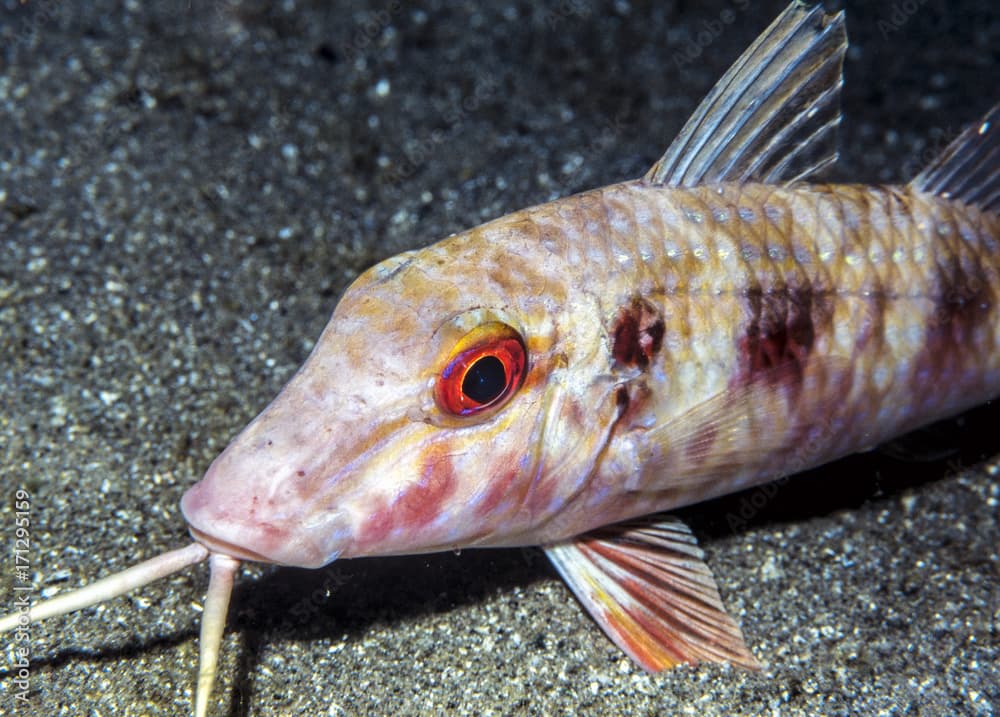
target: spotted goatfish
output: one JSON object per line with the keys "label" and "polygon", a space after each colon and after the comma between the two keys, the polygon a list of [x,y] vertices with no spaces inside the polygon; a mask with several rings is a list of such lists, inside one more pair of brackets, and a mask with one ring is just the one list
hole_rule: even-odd
{"label": "spotted goatfish", "polygon": [[519,211],[420,250],[403,253],[367,270],[344,294],[308,360],[278,396],[218,457],[180,503],[195,543],[0,620],[1,631],[95,604],[209,558],[211,577],[203,620],[195,715],[207,712],[233,579],[242,560],[315,568],[349,557],[421,553],[471,547],[540,545],[591,616],[628,655],[649,671],[698,660],[757,667],[687,526],[661,512],[749,487],[844,456],[1000,395],[1000,104],[912,181],[899,187],[806,183],[834,160],[846,35],[844,17],[794,3],[740,57],[695,112],[668,150],[645,176]]}

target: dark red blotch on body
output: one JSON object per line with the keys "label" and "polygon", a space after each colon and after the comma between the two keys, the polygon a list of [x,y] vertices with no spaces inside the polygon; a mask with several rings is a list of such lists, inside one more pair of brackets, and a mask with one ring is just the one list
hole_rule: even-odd
{"label": "dark red blotch on body", "polygon": [[967,351],[972,348],[979,328],[990,320],[995,299],[990,289],[989,280],[980,266],[966,266],[956,257],[937,267],[937,293],[934,299],[934,310],[927,327],[924,350],[918,365],[939,375],[955,371],[960,371]]}
{"label": "dark red blotch on body", "polygon": [[769,291],[754,286],[746,292],[747,310],[750,318],[743,335],[738,342],[741,374],[739,380],[750,381],[779,369],[782,376],[790,374],[800,383],[804,373],[805,365],[816,338],[816,330],[813,313],[822,307],[817,306],[816,295],[810,288],[787,288]]}
{"label": "dark red blotch on body", "polygon": [[610,334],[612,355],[618,366],[646,368],[656,353],[660,351],[665,330],[664,322],[658,309],[648,301],[640,297],[634,297],[628,305],[620,308],[613,322]]}

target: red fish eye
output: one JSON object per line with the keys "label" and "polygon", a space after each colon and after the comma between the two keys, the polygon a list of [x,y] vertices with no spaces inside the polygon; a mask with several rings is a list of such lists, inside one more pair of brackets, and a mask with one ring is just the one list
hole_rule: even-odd
{"label": "red fish eye", "polygon": [[461,339],[455,347],[439,377],[436,386],[436,396],[439,406],[448,413],[460,416],[469,416],[500,405],[518,389],[524,377],[526,365],[526,353],[523,341],[518,333],[511,326],[498,322],[489,322],[478,327]]}

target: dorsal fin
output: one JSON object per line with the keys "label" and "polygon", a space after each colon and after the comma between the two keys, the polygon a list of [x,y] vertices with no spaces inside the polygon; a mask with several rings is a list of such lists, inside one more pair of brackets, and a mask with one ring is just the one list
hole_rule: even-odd
{"label": "dorsal fin", "polygon": [[986,210],[1000,211],[1000,102],[987,113],[981,121],[969,127],[951,143],[936,159],[911,181],[910,186],[920,191],[963,202]]}
{"label": "dorsal fin", "polygon": [[644,181],[655,185],[690,186],[709,183],[751,181],[778,183],[795,181],[809,176],[837,160],[836,131],[840,121],[840,92],[842,85],[842,67],[847,41],[843,11],[834,15],[824,13],[821,6],[809,8],[796,0],[770,25],[730,68],[696,110],[661,159],[645,174]]}

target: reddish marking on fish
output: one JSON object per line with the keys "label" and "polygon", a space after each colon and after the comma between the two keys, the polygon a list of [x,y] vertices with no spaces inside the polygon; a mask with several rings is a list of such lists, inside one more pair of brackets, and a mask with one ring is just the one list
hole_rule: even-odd
{"label": "reddish marking on fish", "polygon": [[804,373],[805,365],[817,336],[813,313],[827,316],[831,313],[810,287],[793,288],[756,286],[748,289],[745,295],[749,319],[743,334],[738,342],[738,350],[740,371],[736,382],[746,382],[779,368],[788,368],[796,378],[795,383],[800,383]]}
{"label": "reddish marking on fish", "polygon": [[642,415],[649,407],[649,403],[653,396],[652,390],[645,380],[635,380],[625,384],[618,386],[615,393],[615,398],[618,411],[618,426],[626,430],[632,427],[640,420]]}
{"label": "reddish marking on fish", "polygon": [[993,299],[981,270],[970,272],[960,265],[957,259],[952,257],[947,266],[938,268],[938,285],[941,291],[935,300],[935,309],[928,332],[930,344],[940,344],[940,349],[961,351],[968,345],[980,325],[991,318]]}
{"label": "reddish marking on fish", "polygon": [[586,426],[590,425],[588,420],[592,412],[592,408],[577,403],[567,406],[567,413],[565,420],[572,425],[582,430],[586,428]]}
{"label": "reddish marking on fish", "polygon": [[358,531],[358,537],[356,542],[360,545],[369,545],[385,539],[390,533],[394,526],[394,511],[387,504],[383,498],[377,507],[366,517]]}
{"label": "reddish marking on fish", "polygon": [[633,297],[630,305],[619,309],[611,330],[612,344],[612,354],[618,366],[646,368],[661,347],[665,329],[664,322],[659,310],[647,300],[640,297]]}
{"label": "reddish marking on fish", "polygon": [[402,491],[393,503],[393,509],[397,516],[399,523],[408,527],[418,527],[426,525],[441,515],[447,500],[455,490],[457,486],[454,467],[450,456],[441,452],[433,451],[427,456],[420,478]]}
{"label": "reddish marking on fish", "polygon": [[990,326],[998,300],[983,266],[968,250],[961,235],[959,222],[952,220],[945,242],[955,244],[955,251],[942,255],[943,263],[937,263],[935,281],[934,309],[927,320],[923,350],[916,360],[916,375],[940,378],[961,375],[964,383],[976,384],[977,379],[964,368],[967,355],[981,350],[976,344],[990,334]]}
{"label": "reddish marking on fish", "polygon": [[619,420],[627,412],[630,404],[630,400],[628,388],[624,385],[620,385],[616,388],[615,395],[616,405],[618,410]]}
{"label": "reddish marking on fish", "polygon": [[531,488],[527,497],[527,508],[530,515],[538,515],[546,513],[550,511],[550,506],[556,493],[557,489],[561,488],[558,480],[554,478],[547,478],[540,476],[535,479],[532,490]]}
{"label": "reddish marking on fish", "polygon": [[[476,508],[476,513],[480,518],[491,514],[509,494],[514,483],[521,474],[520,468],[513,468],[504,472],[498,477],[491,481],[480,499]],[[519,465],[519,460],[514,457],[508,457],[502,465]]]}
{"label": "reddish marking on fish", "polygon": [[554,474],[550,469],[553,467],[542,462],[534,467],[533,475],[527,480],[522,482],[523,488],[519,492],[518,503],[528,515],[542,515],[551,512],[553,501],[558,491],[564,487],[558,473]]}
{"label": "reddish marking on fish", "polygon": [[889,300],[886,292],[879,290],[874,292],[866,299],[864,307],[864,318],[855,345],[858,352],[865,350],[872,341],[876,341],[880,344],[884,343],[885,315]]}

